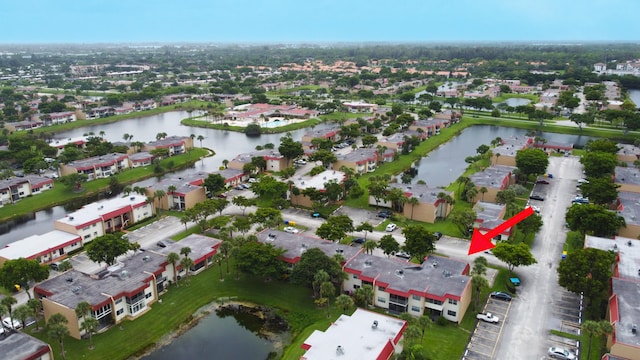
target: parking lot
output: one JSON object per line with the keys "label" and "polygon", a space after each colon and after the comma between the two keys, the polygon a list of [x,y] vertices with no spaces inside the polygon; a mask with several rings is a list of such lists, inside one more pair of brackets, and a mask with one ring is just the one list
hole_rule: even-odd
{"label": "parking lot", "polygon": [[511,302],[489,298],[489,299],[483,311],[490,313],[496,316],[501,320],[497,323],[490,323],[478,320],[463,357],[463,360],[488,360],[494,358],[495,349],[501,335],[504,323],[507,320],[511,304]]}

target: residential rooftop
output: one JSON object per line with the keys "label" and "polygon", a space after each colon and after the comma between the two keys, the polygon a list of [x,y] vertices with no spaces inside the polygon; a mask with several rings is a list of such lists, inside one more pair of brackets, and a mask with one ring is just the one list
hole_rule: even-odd
{"label": "residential rooftop", "polygon": [[120,161],[128,157],[126,154],[118,153],[113,153],[79,160],[78,160],[67,163],[66,165],[77,169],[84,169],[97,167],[104,166],[109,166],[115,162]]}
{"label": "residential rooftop", "polygon": [[345,180],[346,176],[344,172],[333,170],[326,170],[314,176],[304,176],[291,178],[294,184],[292,185],[296,187],[301,190],[309,188],[314,188],[320,190],[324,189],[324,184],[334,179],[337,183],[341,183]]}
{"label": "residential rooftop", "polygon": [[159,254],[165,257],[170,253],[173,252],[180,254],[180,250],[184,247],[189,247],[191,251],[188,256],[192,260],[196,263],[202,260],[216,251],[219,246],[223,241],[219,239],[197,234],[192,234],[177,242],[167,242],[167,246],[164,248],[160,248],[156,250],[149,250]]}
{"label": "residential rooftop", "polygon": [[323,251],[327,256],[332,257],[336,254],[342,255],[347,261],[360,252],[362,248],[345,245],[335,242],[323,240],[319,238],[310,236],[303,234],[293,234],[277,230],[267,229],[257,234],[258,240],[263,243],[273,244],[276,248],[281,248],[285,250],[283,256],[288,263],[297,263],[304,252],[312,248],[317,248]]}
{"label": "residential rooftop", "polygon": [[132,255],[122,256],[117,263],[109,267],[105,267],[96,274],[85,274],[75,270],[70,270],[36,285],[37,290],[46,292],[49,299],[74,310],[79,302],[86,301],[93,306],[105,303],[126,293],[136,291],[142,287],[146,287],[154,275],[160,275],[165,268],[166,256],[147,251]]}
{"label": "residential rooftop", "polygon": [[147,144],[148,146],[157,147],[163,147],[179,145],[183,144],[190,137],[180,136],[170,136],[154,141],[152,141]]}
{"label": "residential rooftop", "polygon": [[352,315],[342,315],[325,331],[316,330],[304,341],[303,348],[307,349],[302,358],[306,360],[325,360],[332,359],[351,360],[380,359],[382,354],[394,348],[406,326],[406,321],[385,315],[361,309],[357,309]]}
{"label": "residential rooftop", "polygon": [[483,171],[470,175],[469,177],[473,183],[477,186],[482,186],[490,188],[502,188],[505,177],[512,173],[515,167],[503,165],[494,165],[487,168]]}
{"label": "residential rooftop", "polygon": [[613,296],[611,301],[617,302],[617,306],[610,306],[612,321],[616,320],[614,333],[616,342],[632,345],[637,348],[640,347],[640,338],[637,334],[633,334],[631,330],[633,325],[640,326],[640,282],[636,279],[632,280],[613,277],[611,283]]}
{"label": "residential rooftop", "polygon": [[13,332],[9,334],[5,329],[5,334],[0,336],[0,353],[3,359],[9,360],[39,359],[44,355],[50,352],[51,348],[48,344],[23,332]]}
{"label": "residential rooftop", "polygon": [[198,185],[194,185],[194,183],[202,181],[202,179],[199,175],[194,176],[190,173],[188,178],[176,177],[164,178],[158,182],[148,186],[148,190],[149,189],[153,191],[161,190],[165,192],[165,193],[169,193],[168,187],[173,186],[176,188],[175,193],[184,195],[189,193],[193,191],[201,189],[202,187]]}
{"label": "residential rooftop", "polygon": [[25,183],[29,183],[33,187],[45,183],[51,183],[54,181],[42,176],[32,174],[28,174],[21,177],[13,177],[4,180],[0,180],[0,190],[20,185]]}
{"label": "residential rooftop", "polygon": [[606,251],[612,251],[617,252],[619,258],[617,262],[614,276],[624,278],[638,279],[638,270],[640,270],[640,240],[617,236],[618,237],[611,239],[586,235],[585,240],[585,248],[594,248]]}
{"label": "residential rooftop", "polygon": [[640,147],[637,146],[632,144],[628,144],[618,143],[617,145],[619,149],[618,153],[617,154],[622,156],[635,155],[637,159],[638,157],[640,160]]}
{"label": "residential rooftop", "polygon": [[633,167],[621,167],[619,166],[615,168],[615,183],[622,184],[640,185],[640,169]]}
{"label": "residential rooftop", "polygon": [[342,155],[336,155],[337,161],[343,161],[352,163],[356,163],[376,161],[377,157],[377,149],[371,148],[358,148],[346,154]]}
{"label": "residential rooftop", "polygon": [[618,198],[620,202],[618,209],[618,214],[624,218],[627,225],[640,225],[640,193],[619,191],[618,194]]}
{"label": "residential rooftop", "polygon": [[441,188],[434,188],[427,185],[421,184],[412,184],[392,183],[388,185],[392,188],[398,188],[402,190],[405,194],[409,198],[413,197],[419,199],[419,203],[435,204],[438,200],[438,193],[445,193],[446,195],[453,196],[453,192],[447,191]]}
{"label": "residential rooftop", "polygon": [[33,235],[23,239],[7,244],[4,248],[0,249],[0,258],[11,259],[26,258],[30,258],[34,256],[39,256],[50,253],[55,250],[74,243],[80,243],[82,239],[77,235],[59,230],[52,230],[52,231],[39,235]]}
{"label": "residential rooftop", "polygon": [[360,253],[348,262],[345,267],[351,273],[356,272],[363,276],[374,279],[376,284],[385,283],[387,288],[406,294],[410,293],[442,299],[448,296],[459,298],[470,281],[470,277],[462,274],[467,272],[469,265],[465,262],[433,255],[429,255],[421,265],[405,261],[398,258],[386,258]]}
{"label": "residential rooftop", "polygon": [[317,138],[321,138],[330,137],[335,135],[339,133],[341,129],[337,127],[336,128],[322,129],[317,129],[309,131],[304,134],[305,137],[308,137],[312,139]]}
{"label": "residential rooftop", "polygon": [[245,164],[251,162],[252,158],[257,157],[262,157],[266,159],[280,159],[284,157],[275,149],[265,149],[261,150],[253,151],[248,153],[238,154],[232,161],[241,163]]}
{"label": "residential rooftop", "polygon": [[89,137],[85,136],[82,136],[78,137],[69,138],[61,139],[55,139],[49,143],[49,146],[59,148],[63,148],[67,145],[69,144],[73,144],[80,145],[85,143],[88,141]]}
{"label": "residential rooftop", "polygon": [[114,213],[127,211],[134,207],[141,206],[147,203],[147,196],[136,194],[129,194],[128,196],[109,199],[91,203],[84,206],[78,210],[68,214],[63,218],[56,220],[58,222],[76,227],[98,220],[107,219],[112,217]]}
{"label": "residential rooftop", "polygon": [[518,150],[525,148],[529,144],[533,142],[533,138],[528,137],[524,136],[516,136],[502,139],[502,143],[492,149],[493,155],[499,154],[502,156],[508,156],[515,157]]}

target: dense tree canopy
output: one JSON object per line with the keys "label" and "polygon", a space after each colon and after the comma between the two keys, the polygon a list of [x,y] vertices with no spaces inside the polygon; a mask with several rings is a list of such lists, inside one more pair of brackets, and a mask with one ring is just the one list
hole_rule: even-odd
{"label": "dense tree canopy", "polygon": [[45,265],[40,264],[37,260],[28,260],[20,257],[19,259],[9,260],[5,262],[0,269],[0,285],[6,289],[13,289],[17,285],[28,291],[30,282],[39,282],[47,279],[49,272],[49,268]]}
{"label": "dense tree canopy", "polygon": [[608,210],[602,206],[595,204],[573,204],[568,210],[565,217],[569,229],[573,231],[580,231],[583,235],[588,234],[596,236],[613,236],[618,232],[619,228],[626,225],[625,220],[614,212]]}
{"label": "dense tree canopy", "polygon": [[434,235],[424,227],[420,225],[407,225],[401,230],[405,238],[404,250],[412,256],[423,262],[424,257],[435,250],[435,245],[436,239]]}
{"label": "dense tree canopy", "polygon": [[266,244],[255,241],[248,241],[239,248],[236,257],[237,265],[240,270],[245,273],[257,276],[261,276],[267,279],[284,274],[285,270],[285,263],[278,258],[286,251],[280,248],[276,248],[271,244]]}
{"label": "dense tree canopy", "polygon": [[614,183],[611,178],[605,177],[599,178],[590,178],[588,183],[581,184],[581,189],[583,196],[588,197],[592,203],[603,205],[609,204],[618,198],[618,193],[617,189],[621,186]]}
{"label": "dense tree canopy", "polygon": [[105,263],[108,265],[112,265],[117,257],[124,254],[131,249],[131,245],[127,239],[123,237],[123,233],[109,233],[94,239],[85,246],[88,258],[97,263]]}
{"label": "dense tree canopy", "polygon": [[530,148],[528,149],[519,150],[516,155],[516,165],[519,170],[523,174],[527,176],[532,175],[540,175],[545,173],[549,163],[548,157],[546,153],[541,149],[537,148]]}
{"label": "dense tree canopy", "polygon": [[511,272],[516,267],[523,266],[527,266],[538,263],[531,253],[529,246],[525,243],[512,244],[507,242],[499,242],[492,251],[495,257],[507,263]]}
{"label": "dense tree canopy", "polygon": [[586,176],[590,178],[601,177],[609,177],[613,174],[618,163],[616,155],[611,153],[601,152],[588,152],[581,157],[580,161],[583,165]]}
{"label": "dense tree canopy", "polygon": [[315,275],[318,270],[323,270],[329,275],[329,279],[334,283],[340,283],[342,276],[342,272],[341,265],[334,259],[329,257],[320,248],[310,248],[301,255],[299,262],[295,266],[291,274],[290,279],[293,283],[303,285],[312,286]]}

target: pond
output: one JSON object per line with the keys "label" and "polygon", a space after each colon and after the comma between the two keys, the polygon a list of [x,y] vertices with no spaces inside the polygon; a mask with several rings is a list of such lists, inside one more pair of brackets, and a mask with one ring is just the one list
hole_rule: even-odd
{"label": "pond", "polygon": [[234,304],[222,307],[200,319],[197,325],[182,334],[167,345],[142,358],[148,360],[199,359],[233,359],[262,360],[270,358],[275,358],[281,354],[283,345],[289,342],[287,324],[280,318],[272,315],[270,310],[263,308]]}
{"label": "pond", "polygon": [[[503,103],[509,106],[514,107],[527,105],[531,103],[531,100],[524,98],[509,98],[502,102]],[[495,103],[492,105],[496,106],[500,104],[501,103]]]}
{"label": "pond", "polygon": [[[432,187],[445,187],[456,180],[466,169],[468,165],[464,160],[469,156],[476,155],[476,148],[483,144],[489,145],[491,141],[497,137],[506,138],[513,136],[525,136],[528,130],[495,126],[482,126],[467,127],[460,134],[430,153],[419,161],[417,176],[413,179],[414,183],[421,179]],[[578,135],[569,135],[543,132],[539,135],[551,142],[565,143],[583,146],[590,137]]]}

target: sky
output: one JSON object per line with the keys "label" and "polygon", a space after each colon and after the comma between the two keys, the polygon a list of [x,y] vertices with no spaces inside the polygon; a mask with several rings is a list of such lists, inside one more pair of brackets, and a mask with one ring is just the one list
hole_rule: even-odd
{"label": "sky", "polygon": [[566,43],[603,42],[640,42],[639,0],[344,0],[85,0],[14,0],[3,2],[0,12],[0,44],[41,43],[142,43],[193,42],[216,43],[341,43],[380,42],[388,43],[457,42],[559,42]]}

